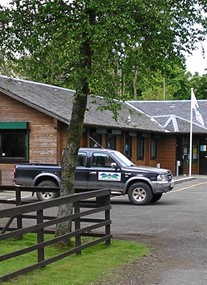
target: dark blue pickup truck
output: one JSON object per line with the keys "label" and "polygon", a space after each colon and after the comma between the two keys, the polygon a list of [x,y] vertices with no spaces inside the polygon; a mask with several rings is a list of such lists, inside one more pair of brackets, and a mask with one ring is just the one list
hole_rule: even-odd
{"label": "dark blue pickup truck", "polygon": [[[114,150],[97,148],[80,148],[78,156],[75,180],[75,190],[80,191],[86,191],[105,188],[110,188],[112,194],[128,195],[130,202],[137,205],[145,205],[157,201],[161,198],[163,193],[170,191],[174,186],[174,184],[171,171],[166,169],[141,166],[136,166],[120,152]],[[14,177],[14,181],[17,185],[49,187],[60,187],[61,169],[60,165],[48,164],[18,164],[15,166]],[[37,192],[37,196],[39,200],[43,200],[53,198],[58,195],[51,192],[46,191],[44,192]]]}

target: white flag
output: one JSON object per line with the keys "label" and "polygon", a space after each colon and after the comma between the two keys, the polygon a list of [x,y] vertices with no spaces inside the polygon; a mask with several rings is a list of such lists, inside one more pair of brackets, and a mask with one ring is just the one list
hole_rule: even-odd
{"label": "white flag", "polygon": [[191,107],[194,111],[195,113],[196,119],[203,127],[204,125],[204,123],[203,118],[200,111],[196,98],[194,94],[193,88],[191,88]]}

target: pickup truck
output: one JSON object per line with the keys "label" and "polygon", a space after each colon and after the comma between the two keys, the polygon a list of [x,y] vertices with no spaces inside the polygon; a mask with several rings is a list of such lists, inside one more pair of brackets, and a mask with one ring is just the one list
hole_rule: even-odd
{"label": "pickup truck", "polygon": [[[93,148],[80,148],[78,154],[76,171],[75,176],[75,191],[86,191],[106,188],[110,188],[112,194],[128,195],[129,201],[135,205],[144,205],[158,201],[162,196],[163,193],[170,191],[174,187],[174,183],[171,171],[166,169],[142,166],[137,166],[131,162],[128,158],[118,151],[109,149]],[[47,187],[60,187],[61,173],[61,166],[52,164],[28,164],[16,164],[14,171],[14,181],[16,185]],[[44,192],[37,192],[37,198],[40,200],[44,200],[56,197],[60,194],[58,193],[46,191]]]}

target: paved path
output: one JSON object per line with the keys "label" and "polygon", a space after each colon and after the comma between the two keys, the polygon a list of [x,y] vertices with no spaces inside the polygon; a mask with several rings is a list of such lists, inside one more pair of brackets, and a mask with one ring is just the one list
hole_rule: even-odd
{"label": "paved path", "polygon": [[112,229],[115,237],[120,237],[133,240],[144,243],[152,248],[152,255],[143,258],[139,261],[135,262],[126,269],[119,272],[121,278],[117,283],[109,282],[107,284],[126,285],[156,285],[207,285],[207,217],[207,176],[200,176],[195,180],[186,180],[186,183],[178,183],[172,192],[165,195],[159,202],[154,205],[139,207],[128,205],[127,198],[116,198],[112,203]]}

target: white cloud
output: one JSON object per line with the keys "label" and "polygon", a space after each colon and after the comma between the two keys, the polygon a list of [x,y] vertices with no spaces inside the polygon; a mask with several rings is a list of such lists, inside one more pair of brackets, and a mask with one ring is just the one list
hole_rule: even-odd
{"label": "white cloud", "polygon": [[[205,73],[207,73],[207,71],[204,70],[207,69],[207,41],[206,41],[202,43],[201,43],[195,51],[193,51],[192,55],[187,55],[186,58],[186,63],[187,71],[189,71],[193,74],[195,74],[197,72],[201,75]],[[204,51],[204,55],[202,49],[202,47]]]}
{"label": "white cloud", "polygon": [[0,0],[0,4],[3,6],[5,6],[10,5],[8,4],[12,1],[10,0]]}

